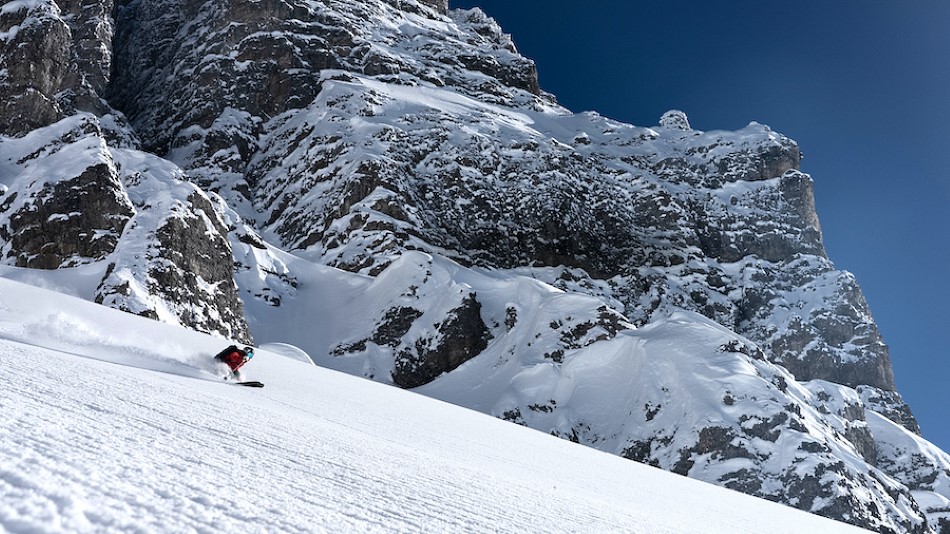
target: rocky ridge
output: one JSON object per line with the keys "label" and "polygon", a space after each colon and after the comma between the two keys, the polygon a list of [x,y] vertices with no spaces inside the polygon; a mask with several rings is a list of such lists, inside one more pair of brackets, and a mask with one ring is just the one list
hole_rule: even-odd
{"label": "rocky ridge", "polygon": [[[245,306],[279,317],[299,292],[301,271],[285,252],[352,273],[353,285],[366,285],[363,298],[347,305],[360,313],[324,345],[304,347],[322,364],[420,391],[623,456],[880,531],[950,531],[950,460],[920,438],[912,414],[895,389],[887,350],[852,274],[836,270],[824,251],[809,176],[800,171],[797,143],[757,123],[736,132],[697,132],[682,112],[667,112],[654,127],[634,127],[590,113],[572,114],[539,88],[535,68],[492,20],[479,10],[449,10],[445,1],[172,0],[102,1],[13,0],[0,8],[0,133],[0,262],[39,270],[83,266],[99,268],[100,285],[86,298],[135,313],[249,342],[255,323]],[[694,387],[696,376],[711,378],[706,389]],[[613,398],[586,394],[585,383]]]}

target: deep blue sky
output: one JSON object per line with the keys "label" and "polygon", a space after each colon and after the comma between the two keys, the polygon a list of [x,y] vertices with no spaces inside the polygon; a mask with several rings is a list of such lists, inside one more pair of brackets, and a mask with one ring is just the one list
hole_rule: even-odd
{"label": "deep blue sky", "polygon": [[653,126],[666,109],[685,110],[694,129],[739,129],[754,119],[798,141],[805,156],[801,169],[813,176],[826,248],[835,265],[856,275],[891,352],[898,388],[920,420],[924,436],[950,452],[950,360],[947,343],[950,296],[950,176],[950,3],[943,0],[896,1],[892,0],[807,0],[800,2],[764,2],[760,0],[702,1],[451,0],[451,8],[479,6],[511,34],[521,53],[537,62],[542,88],[556,95],[561,104],[576,112],[588,110],[641,126]]}

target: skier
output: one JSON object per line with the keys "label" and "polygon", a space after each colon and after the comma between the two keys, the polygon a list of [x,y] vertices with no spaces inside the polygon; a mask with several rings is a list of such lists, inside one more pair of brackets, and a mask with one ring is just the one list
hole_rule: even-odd
{"label": "skier", "polygon": [[243,351],[236,346],[231,345],[215,356],[215,360],[226,364],[230,370],[230,375],[225,377],[226,380],[230,378],[240,381],[241,377],[239,369],[254,356],[253,348],[249,346],[244,347]]}

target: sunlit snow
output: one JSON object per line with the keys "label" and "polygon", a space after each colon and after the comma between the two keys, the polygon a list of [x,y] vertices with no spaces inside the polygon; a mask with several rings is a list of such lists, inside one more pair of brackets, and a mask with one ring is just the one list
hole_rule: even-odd
{"label": "sunlit snow", "polygon": [[247,377],[267,383],[259,391],[229,385],[212,374],[211,356],[223,345],[219,339],[140,318],[0,278],[0,459],[0,529],[13,532],[161,531],[560,532],[858,532],[853,527],[651,468],[416,394],[300,362],[300,353],[287,345],[260,351],[247,367]]}

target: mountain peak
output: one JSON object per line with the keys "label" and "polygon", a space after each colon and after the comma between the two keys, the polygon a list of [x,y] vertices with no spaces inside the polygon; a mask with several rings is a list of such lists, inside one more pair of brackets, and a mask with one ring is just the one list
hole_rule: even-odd
{"label": "mountain peak", "polygon": [[662,115],[659,121],[661,127],[673,130],[686,131],[692,130],[691,128],[686,114],[679,110],[669,110]]}

